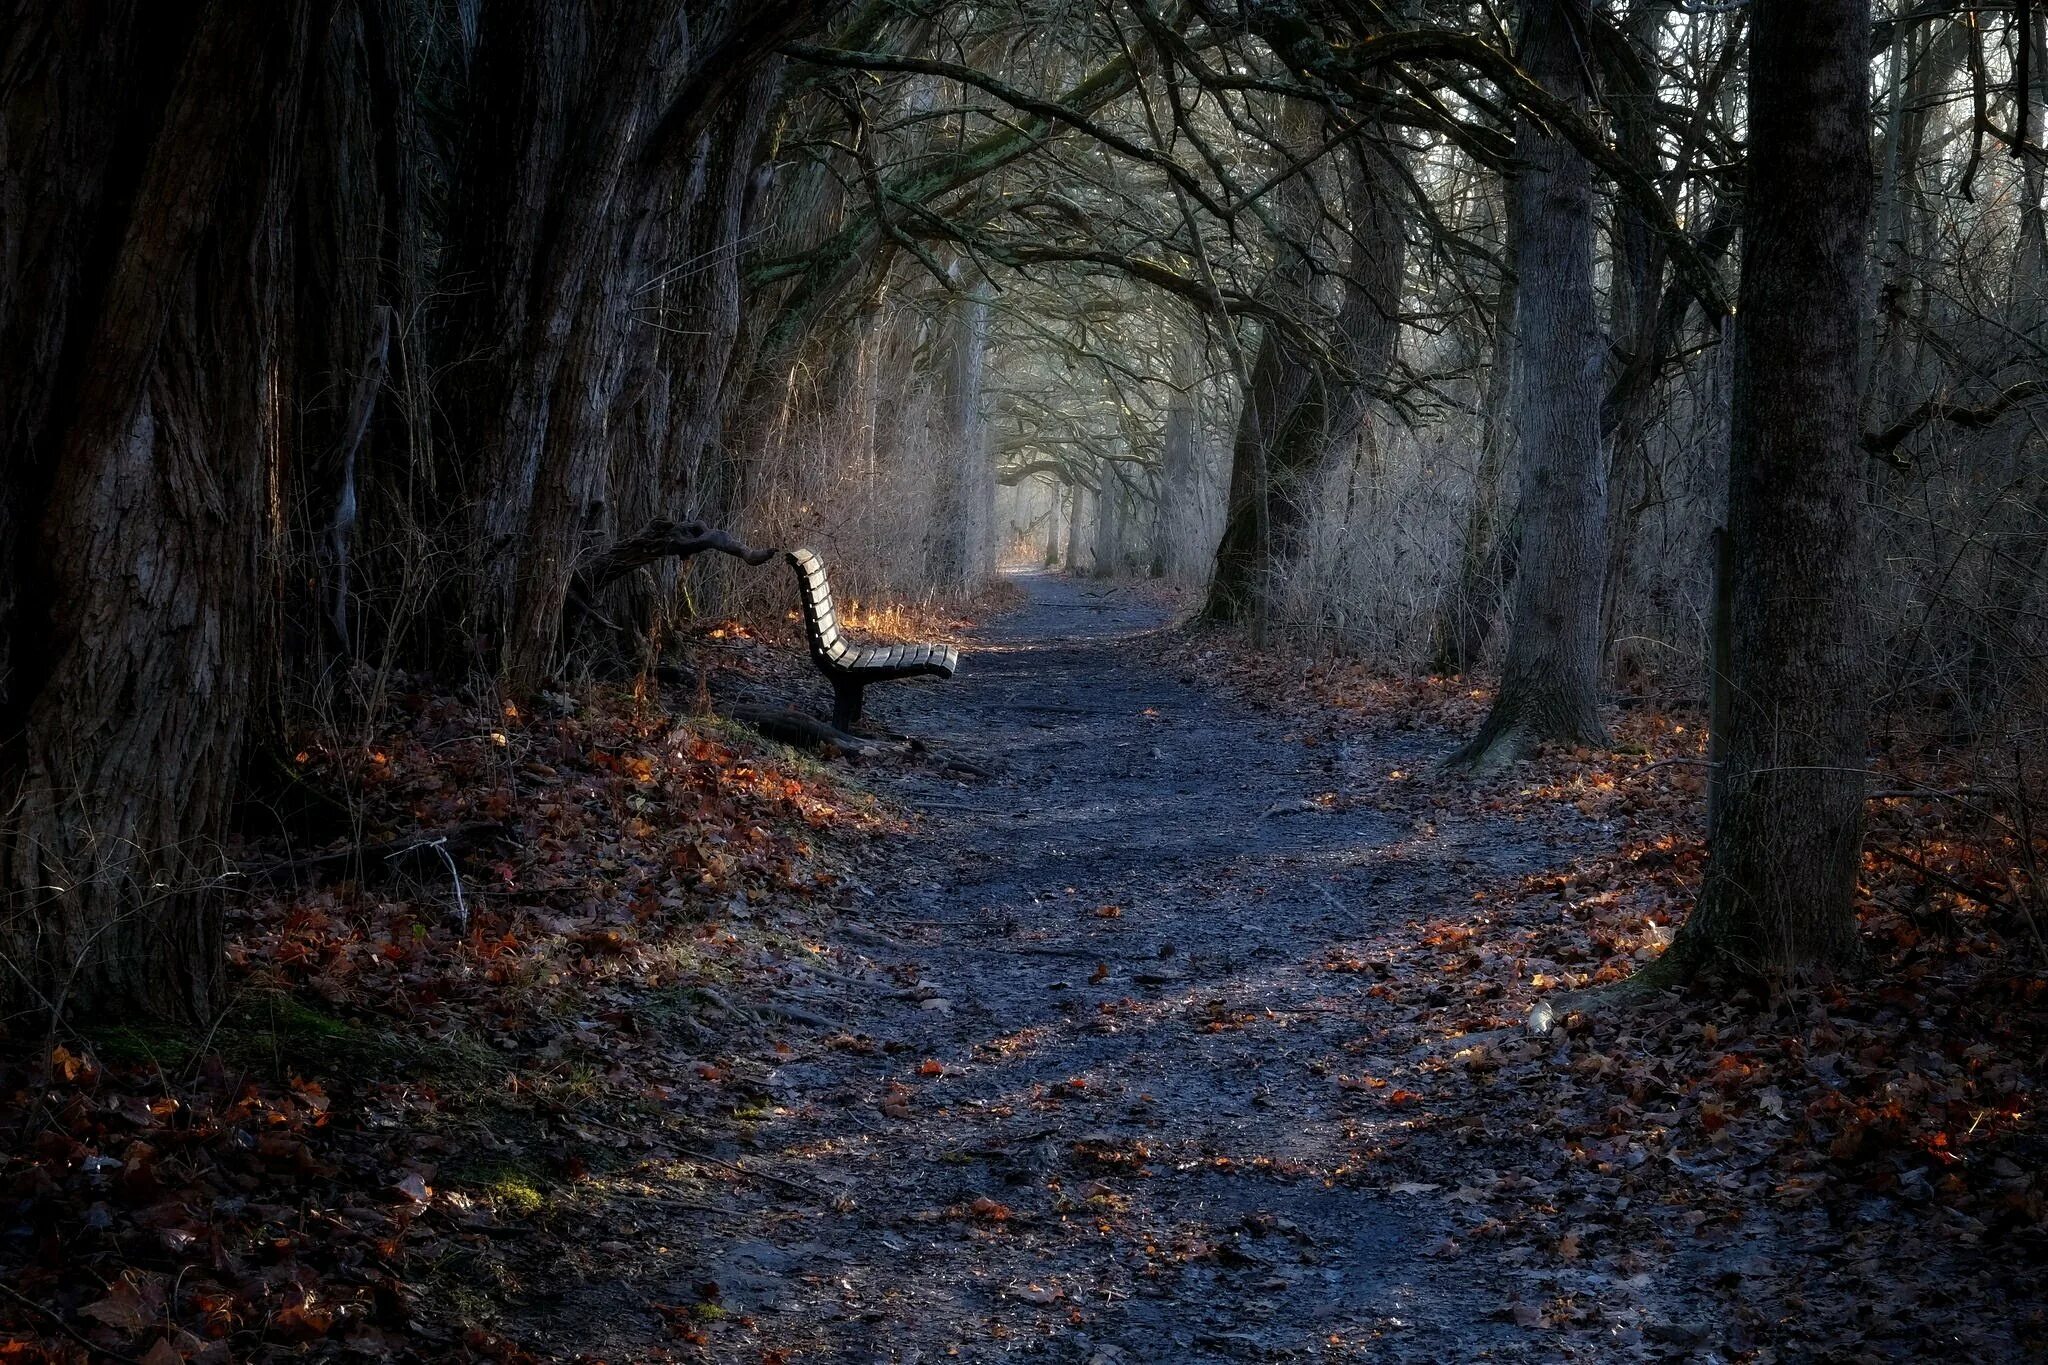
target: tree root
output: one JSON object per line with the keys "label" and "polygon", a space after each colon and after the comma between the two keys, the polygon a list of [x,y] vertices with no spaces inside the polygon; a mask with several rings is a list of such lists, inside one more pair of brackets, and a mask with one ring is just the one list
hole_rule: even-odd
{"label": "tree root", "polygon": [[1471,739],[1447,755],[1439,764],[1440,770],[1478,776],[1490,775],[1526,758],[1536,749],[1538,743],[1527,727],[1515,722],[1495,725],[1489,721]]}
{"label": "tree root", "polygon": [[826,722],[792,708],[743,705],[733,707],[726,713],[730,719],[746,724],[766,737],[796,748],[827,755],[842,754],[856,758],[873,757],[886,751],[885,747],[837,728]]}

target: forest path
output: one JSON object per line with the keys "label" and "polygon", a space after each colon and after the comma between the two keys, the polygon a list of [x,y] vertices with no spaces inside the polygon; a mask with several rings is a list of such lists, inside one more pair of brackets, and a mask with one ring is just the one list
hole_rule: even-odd
{"label": "forest path", "polygon": [[658,1328],[639,1304],[705,1302],[698,1327],[713,1359],[948,1360],[1162,1361],[1280,1359],[1430,1360],[1557,1358],[1557,1347],[1498,1319],[1512,1272],[1426,1255],[1450,1233],[1455,1206],[1407,1182],[1457,1189],[1474,1157],[1453,1134],[1416,1126],[1422,1107],[1338,1078],[1387,1074],[1370,1041],[1398,1009],[1372,973],[1328,969],[1350,942],[1469,903],[1474,887],[1553,862],[1556,850],[1535,832],[1506,820],[1424,830],[1416,814],[1303,807],[1363,765],[1419,766],[1449,748],[1451,737],[1419,732],[1370,748],[1306,745],[1283,721],[1161,662],[1164,611],[1121,592],[1047,575],[1025,575],[1026,604],[978,632],[953,683],[878,688],[875,720],[990,770],[990,780],[963,785],[928,767],[876,777],[882,792],[925,818],[907,839],[889,841],[858,914],[827,936],[891,978],[823,983],[803,1003],[862,1039],[799,1030],[766,1083],[767,1099],[721,1149],[761,1174],[732,1218],[674,1213],[661,1266],[571,1291],[541,1336],[633,1359]]}

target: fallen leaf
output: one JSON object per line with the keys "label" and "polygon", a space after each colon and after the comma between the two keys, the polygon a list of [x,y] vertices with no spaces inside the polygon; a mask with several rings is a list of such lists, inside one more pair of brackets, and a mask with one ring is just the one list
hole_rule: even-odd
{"label": "fallen leaf", "polygon": [[127,1335],[138,1334],[158,1318],[164,1303],[163,1289],[151,1277],[138,1282],[133,1277],[124,1277],[113,1285],[106,1296],[80,1309],[80,1315],[91,1318]]}

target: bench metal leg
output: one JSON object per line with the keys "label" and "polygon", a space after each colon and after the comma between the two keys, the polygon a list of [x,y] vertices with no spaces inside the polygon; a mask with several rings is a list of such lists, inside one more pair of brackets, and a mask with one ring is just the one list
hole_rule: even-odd
{"label": "bench metal leg", "polygon": [[833,726],[842,731],[850,731],[859,721],[862,713],[865,684],[855,681],[834,680],[834,699]]}

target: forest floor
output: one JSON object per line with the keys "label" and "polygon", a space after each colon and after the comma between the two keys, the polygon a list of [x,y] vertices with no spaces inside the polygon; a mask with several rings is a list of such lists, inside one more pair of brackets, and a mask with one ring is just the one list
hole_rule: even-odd
{"label": "forest floor", "polygon": [[[875,689],[870,722],[916,743],[829,767],[647,702],[491,718],[424,695],[361,772],[390,831],[504,821],[507,846],[470,859],[460,919],[432,875],[270,896],[238,921],[240,1011],[199,1046],[91,1028],[0,1070],[44,1130],[8,1155],[10,1303],[0,1302],[0,1361],[98,1352],[157,1364],[242,1358],[1163,1362],[1197,1360],[1894,1360],[1965,1350],[1986,1361],[2042,1356],[2048,1184],[2036,1106],[2048,988],[2010,853],[1975,853],[1937,793],[1879,803],[1863,979],[1758,998],[1695,994],[1582,1012],[1572,991],[1619,979],[1664,946],[1699,870],[1697,725],[1645,705],[1623,713],[1614,753],[1553,753],[1486,784],[1435,773],[1484,700],[1461,685],[1248,655],[1223,635],[1169,628],[1169,609],[1140,590],[1025,574],[1019,602],[969,631],[959,678]],[[705,644],[754,685],[817,691],[792,652],[732,630]],[[1936,767],[1898,761],[1902,788],[1935,787]]]}
{"label": "forest floor", "polygon": [[[717,1357],[899,1361],[1033,1357],[1081,1362],[1295,1359],[1770,1359],[1775,1353],[1913,1358],[1945,1341],[2002,1356],[2041,1329],[2038,1269],[1989,1294],[1940,1236],[1914,1239],[1909,1267],[1883,1264],[1896,1197],[1867,1198],[1846,1227],[1824,1207],[1818,1178],[1775,1168],[1793,1119],[1760,1062],[1740,1023],[1673,1002],[1646,1031],[1690,1034],[1675,1060],[1582,1027],[1537,1041],[1515,1027],[1542,991],[1609,979],[1665,942],[1682,853],[1669,833],[1632,848],[1614,779],[1589,761],[1554,786],[1475,791],[1431,771],[1458,736],[1411,713],[1362,733],[1289,705],[1220,641],[1162,634],[1167,612],[1133,591],[1031,574],[1025,604],[979,634],[954,684],[881,690],[883,720],[990,775],[979,782],[927,766],[888,774],[875,787],[920,817],[912,831],[873,849],[856,908],[824,933],[845,977],[820,983],[810,1007],[833,1022],[827,1037],[774,1066],[757,1110],[728,1136],[762,1178],[707,1217],[646,1220],[633,1254],[573,1281],[522,1322],[537,1342],[635,1359],[649,1348],[648,1300],[708,1306],[689,1331]],[[1672,1065],[1667,1102],[1641,1092],[1643,1115],[1588,1104],[1573,1078]],[[1642,905],[1601,882],[1616,857],[1670,873]],[[1696,769],[1663,783],[1679,802],[1698,800]],[[1943,1313],[1943,1299],[1992,1311]]]}

